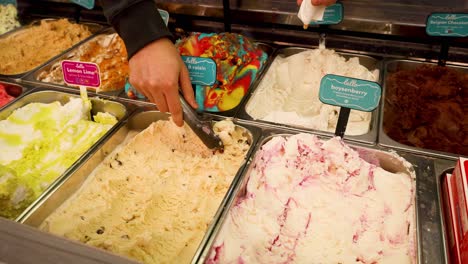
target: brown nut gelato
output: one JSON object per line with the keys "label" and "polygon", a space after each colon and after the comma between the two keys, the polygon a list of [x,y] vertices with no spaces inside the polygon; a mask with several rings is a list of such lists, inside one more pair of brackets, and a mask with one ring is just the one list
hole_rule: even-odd
{"label": "brown nut gelato", "polygon": [[40,25],[27,28],[14,33],[5,38],[0,39],[0,70],[0,74],[9,75],[20,74],[31,70],[39,66],[45,62],[81,41],[90,36],[91,33],[86,26],[77,24],[70,23],[67,19],[61,19],[57,20],[45,20],[41,21]]}

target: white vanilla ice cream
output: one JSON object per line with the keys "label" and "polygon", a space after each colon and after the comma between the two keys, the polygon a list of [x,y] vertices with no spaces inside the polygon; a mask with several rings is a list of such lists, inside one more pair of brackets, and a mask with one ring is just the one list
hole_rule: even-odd
{"label": "white vanilla ice cream", "polygon": [[[249,101],[246,106],[247,113],[255,119],[303,127],[330,132],[335,132],[339,111],[339,107],[324,104],[319,101],[319,90],[322,77],[328,74],[332,74],[378,82],[379,74],[378,70],[371,71],[359,63],[359,58],[354,57],[347,60],[333,50],[322,48],[302,52],[285,58],[280,56],[275,59]],[[345,135],[364,135],[370,130],[371,112],[351,110]]]}

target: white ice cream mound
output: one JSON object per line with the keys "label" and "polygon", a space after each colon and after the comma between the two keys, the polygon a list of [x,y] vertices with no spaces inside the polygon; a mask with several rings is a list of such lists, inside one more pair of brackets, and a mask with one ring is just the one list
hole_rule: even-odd
{"label": "white ice cream mound", "polygon": [[[276,57],[246,107],[247,113],[255,119],[304,127],[323,131],[334,132],[338,118],[339,108],[321,103],[318,97],[321,79],[327,74],[333,74],[372,81],[379,81],[379,70],[371,71],[359,63],[359,58],[354,57],[347,60],[333,50],[322,48],[302,52],[285,58],[280,56]],[[346,135],[363,135],[369,131],[372,113],[352,110],[349,118]]]}
{"label": "white ice cream mound", "polygon": [[[278,136],[267,142],[257,154],[250,172],[245,193],[235,201],[214,244],[208,263],[412,263],[416,262],[415,191],[414,173],[406,169],[408,162],[401,162],[401,172],[392,173],[381,168],[378,163],[372,164],[361,158],[359,153],[350,148],[337,138],[323,141],[312,135],[306,134],[300,134],[287,138]],[[389,159],[395,159],[394,154],[388,154]]]}

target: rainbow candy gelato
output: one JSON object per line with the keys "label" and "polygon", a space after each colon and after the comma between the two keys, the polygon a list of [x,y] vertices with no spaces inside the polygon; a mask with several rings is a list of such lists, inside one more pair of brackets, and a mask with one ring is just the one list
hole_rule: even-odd
{"label": "rainbow candy gelato", "polygon": [[246,94],[249,88],[262,68],[267,58],[267,54],[245,37],[241,35],[233,33],[212,33],[208,34],[202,33],[193,33],[190,36],[178,41],[176,45],[179,51],[180,55],[186,56],[207,57],[211,58],[217,63],[217,74],[216,83],[211,86],[206,86],[196,85],[196,98],[201,110],[212,112],[218,112],[230,110],[236,107],[241,101]]}

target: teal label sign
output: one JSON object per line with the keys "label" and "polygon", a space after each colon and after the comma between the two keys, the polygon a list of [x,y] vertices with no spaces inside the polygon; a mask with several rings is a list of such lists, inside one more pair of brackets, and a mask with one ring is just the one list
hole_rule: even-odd
{"label": "teal label sign", "polygon": [[127,80],[124,88],[125,90],[126,95],[131,99],[147,99],[147,98],[132,86]]}
{"label": "teal label sign", "polygon": [[93,0],[71,0],[71,2],[72,2],[79,5],[84,7],[88,9],[92,9],[94,7],[95,1]]}
{"label": "teal label sign", "polygon": [[309,25],[332,25],[341,23],[341,22],[343,18],[343,5],[340,3],[336,3],[336,4],[329,6],[325,9],[323,20],[319,21],[314,21]]}
{"label": "teal label sign", "polygon": [[15,6],[17,6],[17,1],[15,0],[0,0],[0,5],[4,5],[13,4]]}
{"label": "teal label sign", "polygon": [[319,98],[322,103],[369,112],[374,110],[378,106],[381,95],[381,87],[378,83],[369,81],[330,74],[326,74],[322,79],[320,85]]}
{"label": "teal label sign", "polygon": [[210,58],[206,58],[189,56],[181,56],[183,61],[187,67],[189,72],[190,77],[192,84],[200,85],[209,86],[213,85],[216,81],[216,64],[214,60]]}
{"label": "teal label sign", "polygon": [[468,13],[433,13],[428,17],[426,25],[426,33],[431,36],[437,36],[460,37],[468,37]]}
{"label": "teal label sign", "polygon": [[159,13],[165,24],[167,27],[169,20],[169,14],[166,10],[158,9]]}

